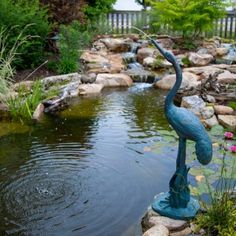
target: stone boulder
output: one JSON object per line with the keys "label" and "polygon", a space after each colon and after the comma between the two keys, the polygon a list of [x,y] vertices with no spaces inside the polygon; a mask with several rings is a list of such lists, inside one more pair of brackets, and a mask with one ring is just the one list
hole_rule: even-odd
{"label": "stone boulder", "polygon": [[90,95],[99,94],[102,90],[104,86],[103,84],[80,84],[78,88],[78,94],[81,95]]}
{"label": "stone boulder", "polygon": [[214,108],[215,114],[220,115],[229,115],[233,114],[234,111],[233,108],[227,106],[219,105],[214,105]]}
{"label": "stone boulder", "polygon": [[86,69],[88,73],[97,73],[95,74],[102,73],[118,73],[123,70],[124,70],[125,66],[123,62],[122,56],[119,54],[109,54],[102,55],[97,52],[87,51],[85,52],[84,52],[80,58],[80,60],[82,60],[85,65]]}
{"label": "stone boulder", "polygon": [[[183,75],[183,80],[181,85],[181,89],[188,89],[192,87],[195,87],[200,84],[200,81],[198,81],[199,77],[196,75],[192,73],[188,72],[184,72]],[[163,78],[155,83],[155,87],[162,89],[169,90],[172,88],[176,80],[176,76],[175,74],[171,74],[171,75],[164,76]]]}
{"label": "stone boulder", "polygon": [[[192,112],[200,118],[201,118],[201,112],[205,107],[206,105],[202,98],[201,98],[197,95],[192,95],[194,96],[190,96],[184,97],[182,98],[181,107],[185,107],[186,108]],[[214,115],[214,112],[213,113]]]}
{"label": "stone boulder", "polygon": [[171,38],[167,37],[162,37],[164,38],[158,38],[157,41],[163,48],[168,49],[172,49],[174,44],[173,40]]}
{"label": "stone boulder", "polygon": [[132,40],[128,38],[127,39],[119,38],[104,38],[99,40],[105,44],[108,50],[112,52],[119,53],[126,52],[130,51]]}
{"label": "stone boulder", "polygon": [[132,79],[127,74],[123,74],[119,73],[121,74],[98,74],[95,83],[97,84],[101,84],[105,86],[103,87],[128,87],[132,85],[133,83]]}
{"label": "stone boulder", "polygon": [[14,84],[12,85],[12,89],[17,92],[20,90],[18,89],[22,89],[26,91],[30,91],[32,89],[34,82],[35,81],[29,81],[25,80],[27,81],[22,81]]}
{"label": "stone boulder", "polygon": [[211,62],[213,61],[214,57],[212,55],[208,54],[202,54],[194,53],[190,53],[189,56],[189,61],[195,66],[203,66],[207,65]]}
{"label": "stone boulder", "polygon": [[158,55],[159,54],[157,50],[158,49],[153,48],[146,47],[139,49],[137,53],[137,61],[142,64],[144,59],[144,58],[148,57],[152,57],[155,58],[157,54]]}
{"label": "stone boulder", "polygon": [[203,66],[201,67],[194,67],[184,68],[183,72],[189,72],[200,76],[199,79],[202,80],[208,78],[209,78],[210,74],[212,76],[216,73],[223,73],[224,71],[223,69],[213,66]]}
{"label": "stone boulder", "polygon": [[165,226],[161,225],[155,225],[155,226],[146,231],[143,235],[144,236],[169,236],[169,231]]}
{"label": "stone boulder", "polygon": [[218,56],[223,56],[227,54],[229,50],[227,49],[229,48],[222,47],[220,48],[216,48],[217,57]]}
{"label": "stone boulder", "polygon": [[47,77],[41,80],[41,81],[43,85],[45,90],[49,89],[51,87],[55,86],[59,86],[59,87],[63,85],[67,84],[71,82],[75,82],[76,81],[80,83],[80,78],[81,76],[77,73],[71,73],[69,74],[59,75]]}
{"label": "stone boulder", "polygon": [[236,116],[234,115],[218,115],[218,117],[219,123],[225,127],[229,128],[228,129],[233,131],[236,130]]}
{"label": "stone boulder", "polygon": [[219,83],[224,84],[236,84],[236,74],[232,73],[229,71],[224,71],[223,73],[219,74],[217,78],[219,82]]}

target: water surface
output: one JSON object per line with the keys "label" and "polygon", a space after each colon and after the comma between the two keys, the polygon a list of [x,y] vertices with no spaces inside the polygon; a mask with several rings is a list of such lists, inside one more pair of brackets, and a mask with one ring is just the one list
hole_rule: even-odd
{"label": "water surface", "polygon": [[[149,147],[158,142],[162,142],[161,131],[170,130],[163,113],[163,94],[146,84],[139,84],[127,89],[107,90],[97,97],[77,99],[69,110],[61,112],[59,115],[47,117],[42,124],[38,124],[30,128],[22,128],[24,132],[19,132],[21,128],[17,127],[15,132],[3,132],[0,138],[0,235],[37,235],[116,236],[123,236],[140,235],[139,226],[140,219],[153,199],[154,195],[168,189],[168,182],[175,168],[175,162],[176,148],[169,148],[158,154],[151,151]],[[4,123],[0,124],[0,130]]]}

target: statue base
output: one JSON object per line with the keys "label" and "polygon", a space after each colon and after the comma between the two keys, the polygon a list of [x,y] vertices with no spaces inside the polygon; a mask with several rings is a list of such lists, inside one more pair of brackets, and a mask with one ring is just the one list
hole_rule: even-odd
{"label": "statue base", "polygon": [[153,210],[160,214],[160,215],[169,217],[170,218],[182,220],[187,220],[195,217],[197,215],[196,214],[200,208],[199,202],[195,199],[191,197],[190,196],[190,200],[187,205],[186,208],[173,208],[170,206],[168,198],[169,198],[170,194],[168,192],[166,193],[162,193],[156,196],[156,197],[153,204],[152,205]]}

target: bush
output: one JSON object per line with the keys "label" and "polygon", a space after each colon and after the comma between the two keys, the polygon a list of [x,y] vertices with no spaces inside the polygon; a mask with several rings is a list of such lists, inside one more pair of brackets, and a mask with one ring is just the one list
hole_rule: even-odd
{"label": "bush", "polygon": [[[10,29],[13,28],[9,34],[8,41],[8,51],[12,48],[17,38],[21,31],[25,26],[30,24],[30,26],[25,29],[22,36],[28,36],[27,43],[21,45],[18,49],[18,55],[15,60],[14,65],[18,68],[25,68],[34,67],[39,64],[43,60],[44,52],[43,53],[46,43],[46,39],[50,31],[51,26],[48,22],[47,17],[47,10],[40,5],[38,0],[26,1],[28,0],[0,0],[0,28],[5,27]],[[17,24],[18,27],[12,28]]]}
{"label": "bush", "polygon": [[79,22],[77,21],[73,21],[70,25],[66,26],[67,25],[61,25],[60,28],[59,39],[58,43],[59,55],[59,59],[58,66],[57,68],[59,73],[67,73],[76,72],[80,69],[79,58],[82,53],[83,49],[84,49],[90,44],[93,37],[93,35],[86,26],[81,26]]}
{"label": "bush", "polygon": [[156,22],[155,25],[166,25],[171,27],[171,30],[181,32],[183,37],[193,36],[195,37],[200,35],[204,31],[212,29],[213,23],[216,20],[222,17],[225,13],[225,7],[226,5],[224,0],[189,0],[185,1],[179,0],[166,0],[160,1],[150,0],[153,15],[159,16],[159,22]]}

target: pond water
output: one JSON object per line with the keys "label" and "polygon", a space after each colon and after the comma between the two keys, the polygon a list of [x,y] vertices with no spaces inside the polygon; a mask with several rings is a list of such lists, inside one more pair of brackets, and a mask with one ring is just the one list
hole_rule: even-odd
{"label": "pond water", "polygon": [[170,130],[163,113],[164,94],[154,89],[149,84],[138,84],[128,89],[121,89],[105,90],[101,95],[91,98],[81,98],[75,101],[71,109],[62,112],[58,115],[46,117],[42,124],[37,124],[30,128],[24,126],[15,128],[15,132],[3,132],[0,141],[0,235],[46,235],[121,236],[140,235],[139,221],[157,193],[168,190],[168,182],[175,169],[176,147],[163,149],[158,155],[149,148],[156,143],[163,142],[161,132]]}

